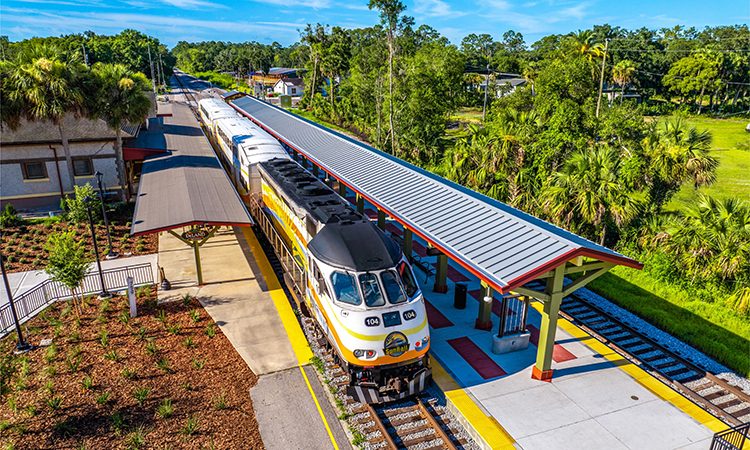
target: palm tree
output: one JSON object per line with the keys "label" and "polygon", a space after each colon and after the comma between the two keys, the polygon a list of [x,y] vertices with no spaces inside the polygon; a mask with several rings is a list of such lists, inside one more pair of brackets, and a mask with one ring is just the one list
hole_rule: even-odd
{"label": "palm tree", "polygon": [[[70,189],[75,185],[73,163],[63,119],[69,114],[80,115],[84,112],[85,104],[81,86],[84,80],[85,68],[74,58],[60,59],[58,55],[62,54],[57,48],[44,45],[33,46],[28,52],[22,53],[6,67],[7,78],[3,81],[8,84],[6,90],[9,103],[18,107],[3,113],[3,122],[13,128],[19,124],[18,119],[22,117],[32,121],[41,120],[48,120],[57,126],[61,139],[67,166]],[[7,103],[3,100],[3,110]]]}
{"label": "palm tree", "polygon": [[93,72],[98,86],[96,112],[115,133],[116,137],[115,151],[117,160],[118,177],[124,197],[129,200],[130,193],[126,186],[126,177],[122,147],[122,135],[121,127],[128,123],[139,123],[146,119],[152,106],[151,101],[146,93],[150,88],[149,82],[145,75],[139,72],[134,72],[120,64],[99,64],[94,65]]}
{"label": "palm tree", "polygon": [[613,82],[617,84],[621,87],[621,93],[620,104],[622,104],[626,85],[632,81],[636,68],[632,61],[626,59],[620,61],[613,67],[612,76]]}
{"label": "palm tree", "polygon": [[635,195],[634,191],[623,185],[621,169],[623,165],[622,156],[615,149],[604,146],[598,146],[591,150],[579,151],[570,157],[561,171],[554,174],[549,185],[543,194],[543,206],[555,221],[569,227],[580,228],[593,227],[602,245],[606,242],[608,227],[613,224],[622,227],[635,218],[641,209],[642,203]]}
{"label": "palm tree", "polygon": [[595,35],[592,30],[586,30],[582,31],[580,30],[571,34],[577,53],[585,57],[590,61],[602,57],[604,50],[604,46],[598,42],[594,42]]}
{"label": "palm tree", "polygon": [[680,211],[679,217],[666,227],[667,239],[665,248],[678,257],[680,264],[692,277],[717,278],[724,281],[750,276],[750,205],[735,198],[720,200],[701,194],[694,204]]}

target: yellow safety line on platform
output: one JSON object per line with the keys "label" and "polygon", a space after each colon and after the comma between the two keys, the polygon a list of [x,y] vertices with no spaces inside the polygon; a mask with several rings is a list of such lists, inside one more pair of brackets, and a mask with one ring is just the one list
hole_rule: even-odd
{"label": "yellow safety line on platform", "polygon": [[[574,337],[580,339],[580,342],[610,361],[644,387],[658,397],[670,403],[712,431],[717,432],[727,429],[727,425],[679,393],[621,355],[567,320],[561,317],[557,321],[561,328]],[[541,313],[543,306],[538,302],[533,302],[531,306]]]}
{"label": "yellow safety line on platform", "polygon": [[448,400],[455,406],[458,411],[471,425],[484,441],[488,445],[493,449],[515,449],[515,441],[509,433],[500,425],[496,419],[484,413],[482,410],[466,392],[458,384],[439,363],[435,358],[431,358],[431,363],[433,380],[436,382]]}
{"label": "yellow safety line on platform", "polygon": [[283,290],[280,285],[253,231],[248,227],[243,227],[243,233],[258,264],[266,282],[269,293],[280,317],[298,362],[298,367],[309,391],[335,450],[340,450],[317,397],[305,372],[303,366],[310,363],[313,353],[309,345]]}

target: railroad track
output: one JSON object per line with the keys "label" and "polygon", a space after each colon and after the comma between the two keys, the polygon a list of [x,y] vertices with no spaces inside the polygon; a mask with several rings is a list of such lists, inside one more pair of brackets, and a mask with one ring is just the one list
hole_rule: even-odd
{"label": "railroad track", "polygon": [[574,294],[562,300],[561,315],[574,323],[625,357],[641,366],[650,373],[666,383],[716,417],[731,425],[738,425],[750,421],[750,394],[701,368],[614,317],[610,314]]}

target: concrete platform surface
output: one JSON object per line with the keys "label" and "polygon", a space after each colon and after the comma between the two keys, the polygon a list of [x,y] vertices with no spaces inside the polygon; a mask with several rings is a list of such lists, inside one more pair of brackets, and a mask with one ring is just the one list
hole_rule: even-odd
{"label": "concrete platform surface", "polygon": [[243,236],[230,228],[222,228],[201,247],[200,254],[202,263],[204,286],[197,286],[194,253],[192,249],[169,233],[161,233],[159,237],[159,262],[173,287],[170,291],[159,291],[159,301],[181,298],[185,294],[196,296],[256,376],[287,369],[297,366],[297,360],[287,337],[279,315],[269,294],[261,288],[262,274],[256,273],[248,261],[239,241]]}
{"label": "concrete platform surface", "polygon": [[[299,368],[294,368],[267,375],[260,378],[257,385],[250,390],[262,438],[267,450],[316,450],[331,449],[333,445],[330,438],[322,424],[320,415],[314,412],[317,408],[308,392],[305,380]],[[301,368],[310,382],[326,417],[336,418],[336,413],[325,395],[312,367],[308,365]],[[339,449],[351,449],[348,439],[337,420],[330,428]]]}

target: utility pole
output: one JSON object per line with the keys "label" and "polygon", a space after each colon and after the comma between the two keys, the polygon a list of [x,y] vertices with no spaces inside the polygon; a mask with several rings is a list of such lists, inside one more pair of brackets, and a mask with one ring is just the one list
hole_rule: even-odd
{"label": "utility pole", "polygon": [[605,39],[605,45],[602,62],[601,69],[599,89],[599,94],[597,100],[596,112],[596,116],[598,119],[600,109],[601,99],[603,88],[604,78],[606,59],[608,49],[608,45],[609,39]]}
{"label": "utility pole", "polygon": [[89,66],[88,57],[87,53],[86,52],[85,45],[82,41],[82,47],[84,62],[86,66]]}
{"label": "utility pole", "polygon": [[490,66],[488,61],[486,68],[487,72],[486,73],[484,96],[483,110],[482,121],[484,124],[486,115],[487,100],[488,94],[489,76]]}
{"label": "utility pole", "polygon": [[150,43],[147,43],[147,45],[149,60],[151,76],[152,85],[155,96],[157,95],[156,82],[155,84],[154,77],[154,67],[151,55],[150,47]]}

